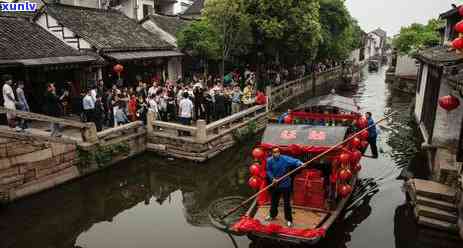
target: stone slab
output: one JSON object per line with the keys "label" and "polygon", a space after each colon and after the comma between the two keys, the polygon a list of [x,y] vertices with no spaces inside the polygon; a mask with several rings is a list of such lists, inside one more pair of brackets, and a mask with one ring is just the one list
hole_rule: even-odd
{"label": "stone slab", "polygon": [[424,216],[430,218],[436,219],[441,221],[445,221],[450,223],[457,224],[458,218],[457,214],[443,210],[431,207],[418,204],[416,207],[417,208],[416,210],[418,214],[418,216]]}
{"label": "stone slab", "polygon": [[456,195],[456,190],[445,185],[435,182],[428,180],[417,179],[413,179],[413,181],[417,195],[420,195],[434,199],[446,201],[451,203],[455,203]]}
{"label": "stone slab", "polygon": [[14,157],[11,157],[10,160],[13,165],[18,164],[20,164],[30,162],[35,162],[40,161],[51,158],[52,156],[52,151],[49,147],[48,149],[41,150],[26,154]]}
{"label": "stone slab", "polygon": [[454,204],[443,201],[438,200],[422,196],[417,196],[417,198],[416,200],[418,204],[425,206],[433,207],[439,209],[447,211],[456,213],[457,211],[456,205]]}
{"label": "stone slab", "polygon": [[448,223],[449,222],[440,221],[435,219],[422,216],[419,216],[418,219],[418,224],[432,228],[436,229],[450,232],[454,233],[458,233],[458,228],[456,224]]}

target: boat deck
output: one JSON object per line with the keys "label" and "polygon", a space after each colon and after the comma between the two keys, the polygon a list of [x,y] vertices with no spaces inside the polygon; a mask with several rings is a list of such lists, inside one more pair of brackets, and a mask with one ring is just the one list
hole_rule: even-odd
{"label": "boat deck", "polygon": [[[318,227],[325,219],[328,215],[328,213],[320,212],[312,210],[299,208],[292,206],[293,218],[293,227],[303,229],[313,229]],[[255,215],[254,218],[260,221],[261,223],[266,224],[271,223],[278,224],[282,226],[286,226],[286,222],[284,218],[284,211],[283,206],[279,206],[278,215],[273,221],[269,222],[265,221],[265,219],[269,214],[270,206],[259,206]]]}

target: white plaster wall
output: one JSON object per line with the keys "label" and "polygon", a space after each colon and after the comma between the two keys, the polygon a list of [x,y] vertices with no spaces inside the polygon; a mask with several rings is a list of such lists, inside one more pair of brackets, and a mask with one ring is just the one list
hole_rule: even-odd
{"label": "white plaster wall", "polygon": [[[43,14],[38,18],[37,18],[35,23],[37,24],[64,42],[68,45],[77,50],[82,49],[90,49],[92,48],[90,44],[86,41],[81,38],[80,40],[79,38],[79,47],[77,43],[67,43],[66,40],[65,41],[61,32],[52,32],[52,31],[48,29],[47,24],[46,16],[47,15]],[[58,24],[57,20],[52,17],[53,16],[48,16],[48,25],[51,26],[57,26]],[[64,33],[66,37],[73,37],[76,35],[71,30],[65,27],[64,28]]]}
{"label": "white plaster wall", "polygon": [[397,58],[396,73],[394,74],[398,76],[411,75],[417,75],[418,69],[418,67],[416,63],[416,60],[407,55],[399,55]]}
{"label": "white plaster wall", "polygon": [[423,67],[420,88],[419,92],[417,92],[415,102],[415,117],[418,123],[421,119],[421,117],[423,105],[424,95],[427,81],[428,69],[428,65],[424,64]]}
{"label": "white plaster wall", "polygon": [[174,80],[178,79],[179,76],[182,76],[183,73],[182,68],[182,58],[180,57],[173,57],[168,60],[168,79],[170,80]]}
{"label": "white plaster wall", "polygon": [[[152,7],[153,7],[153,13],[154,11],[154,1],[152,0],[138,0],[138,7],[137,12],[138,20],[140,20],[144,18],[143,13],[143,5],[148,5]],[[135,1],[137,0],[133,0]]]}
{"label": "white plaster wall", "polygon": [[359,63],[360,59],[360,49],[356,49],[352,51],[349,57],[350,59],[351,60],[355,62],[353,63]]}
{"label": "white plaster wall", "polygon": [[126,15],[128,17],[133,19],[135,18],[134,14],[134,10],[135,6],[137,0],[129,0],[127,1],[123,1],[121,5],[120,11]]}
{"label": "white plaster wall", "polygon": [[142,23],[142,25],[143,27],[152,33],[158,35],[165,41],[176,47],[177,47],[177,39],[173,36],[166,32],[157,25],[156,23],[151,20],[148,20]]}
{"label": "white plaster wall", "polygon": [[184,12],[188,7],[184,6],[185,5],[181,3],[185,3],[190,5],[194,2],[193,1],[187,0],[177,0],[173,7],[173,14],[179,14]]}
{"label": "white plaster wall", "polygon": [[[457,149],[457,145],[460,135],[461,127],[463,115],[463,105],[462,107],[463,99],[457,94],[451,94],[454,96],[459,98],[460,102],[460,106],[456,109],[452,111],[448,112],[437,104],[436,117],[434,125],[433,134],[432,144],[437,146],[442,145],[450,145]],[[439,92],[439,98],[448,95],[452,93],[449,86],[446,82],[442,82]]]}

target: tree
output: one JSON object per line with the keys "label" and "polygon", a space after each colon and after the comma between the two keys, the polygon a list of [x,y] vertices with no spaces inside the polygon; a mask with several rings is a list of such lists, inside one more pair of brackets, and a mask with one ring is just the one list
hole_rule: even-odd
{"label": "tree", "polygon": [[361,30],[356,20],[352,18],[343,0],[320,0],[320,19],[322,30],[322,38],[317,56],[317,61],[324,61],[328,59],[337,61],[341,61],[347,59],[351,51],[359,47],[361,43]]}
{"label": "tree", "polygon": [[207,60],[216,60],[221,58],[221,41],[218,34],[216,33],[216,29],[211,26],[207,19],[200,19],[181,29],[177,34],[177,41],[179,48],[186,51],[192,55],[198,57],[205,62],[206,68],[205,73],[207,73]]}
{"label": "tree", "polygon": [[221,52],[220,57],[222,61],[221,72],[223,78],[225,67],[225,61],[229,59],[232,54],[240,55],[246,52],[247,48],[251,41],[250,40],[251,35],[250,32],[250,16],[246,13],[242,11],[246,0],[209,0],[205,2],[203,17],[211,26],[214,33],[221,42],[219,43]]}
{"label": "tree", "polygon": [[431,19],[426,25],[415,23],[411,24],[410,26],[402,27],[399,34],[395,37],[393,41],[393,45],[400,53],[405,54],[412,54],[422,49],[429,47],[435,46],[440,44],[440,36],[437,30],[443,25],[442,22],[434,19]]}

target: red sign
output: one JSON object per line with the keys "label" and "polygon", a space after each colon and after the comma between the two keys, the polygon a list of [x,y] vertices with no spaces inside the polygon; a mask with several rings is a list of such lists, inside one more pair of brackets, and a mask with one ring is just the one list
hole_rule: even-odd
{"label": "red sign", "polygon": [[285,131],[281,132],[280,137],[281,139],[288,140],[292,140],[297,138],[297,131],[295,130],[283,130]]}
{"label": "red sign", "polygon": [[308,137],[309,140],[325,140],[326,138],[326,133],[322,131],[310,131]]}

